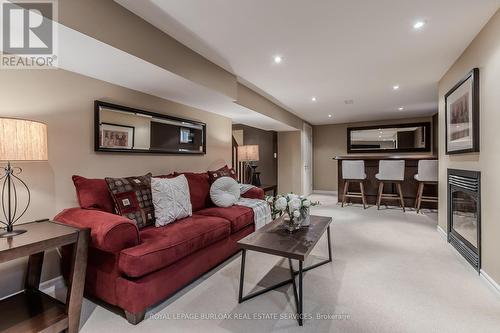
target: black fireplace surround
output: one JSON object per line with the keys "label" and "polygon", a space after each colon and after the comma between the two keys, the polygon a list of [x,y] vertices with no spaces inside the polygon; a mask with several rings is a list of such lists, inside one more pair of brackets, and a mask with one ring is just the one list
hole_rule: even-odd
{"label": "black fireplace surround", "polygon": [[480,172],[474,171],[452,169],[448,169],[448,242],[453,245],[462,256],[479,272],[481,267],[481,217]]}

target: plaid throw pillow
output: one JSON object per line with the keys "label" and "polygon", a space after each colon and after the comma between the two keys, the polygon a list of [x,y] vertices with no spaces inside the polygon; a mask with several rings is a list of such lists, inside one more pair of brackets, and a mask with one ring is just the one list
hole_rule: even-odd
{"label": "plaid throw pillow", "polygon": [[235,171],[233,168],[229,168],[226,164],[225,166],[217,170],[213,171],[209,171],[208,170],[209,180],[211,184],[216,180],[222,177],[230,177],[236,180],[237,180],[237,176]]}
{"label": "plaid throw pillow", "polygon": [[154,225],[155,221],[154,212],[154,207],[152,202],[151,185],[151,173],[144,176],[120,178],[105,178],[114,201],[116,210],[119,214],[132,220],[136,223],[139,229],[143,228],[150,225]]}

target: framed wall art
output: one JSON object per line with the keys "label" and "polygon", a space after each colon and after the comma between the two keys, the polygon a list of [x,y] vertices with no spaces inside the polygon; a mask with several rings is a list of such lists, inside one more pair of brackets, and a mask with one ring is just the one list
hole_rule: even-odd
{"label": "framed wall art", "polygon": [[479,132],[480,128],[479,123],[479,69],[474,68],[445,95],[446,144],[446,154],[456,154],[472,152],[479,152]]}

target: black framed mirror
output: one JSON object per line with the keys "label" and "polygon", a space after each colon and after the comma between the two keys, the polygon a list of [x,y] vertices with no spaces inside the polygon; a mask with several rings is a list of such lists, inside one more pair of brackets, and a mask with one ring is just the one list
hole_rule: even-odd
{"label": "black framed mirror", "polygon": [[376,153],[399,152],[431,152],[431,122],[424,122],[422,123],[396,124],[388,125],[357,127],[347,128],[347,149],[348,153]]}
{"label": "black framed mirror", "polygon": [[206,154],[206,123],[194,121],[146,111],[100,101],[94,101],[95,115],[95,151],[102,152],[143,153],[172,154]]}

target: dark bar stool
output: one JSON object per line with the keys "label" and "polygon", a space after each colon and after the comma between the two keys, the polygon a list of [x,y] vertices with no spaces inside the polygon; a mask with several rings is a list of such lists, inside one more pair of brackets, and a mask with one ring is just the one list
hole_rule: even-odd
{"label": "dark bar stool", "polygon": [[[379,173],[377,173],[375,177],[379,180],[379,184],[377,200],[377,209],[380,209],[381,200],[399,200],[404,213],[405,209],[404,202],[401,185],[402,181],[404,181],[405,161],[403,160],[398,160],[394,161],[390,160],[379,160]],[[383,192],[385,183],[389,183],[396,184],[398,194],[384,194]]]}
{"label": "dark bar stool", "polygon": [[414,177],[419,183],[416,197],[415,208],[419,214],[422,201],[427,202],[438,202],[438,197],[428,196],[423,196],[423,192],[425,184],[431,184],[436,185],[438,182],[438,160],[420,160],[418,163],[418,173]]}
{"label": "dark bar stool", "polygon": [[[342,177],[344,180],[344,186],[342,204],[342,208],[346,202],[346,198],[361,198],[362,200],[364,209],[366,209],[366,200],[364,190],[364,186],[363,182],[366,178],[365,167],[364,161],[347,161],[342,161]],[[355,182],[359,183],[361,192],[349,192],[349,185],[351,182]]]}

